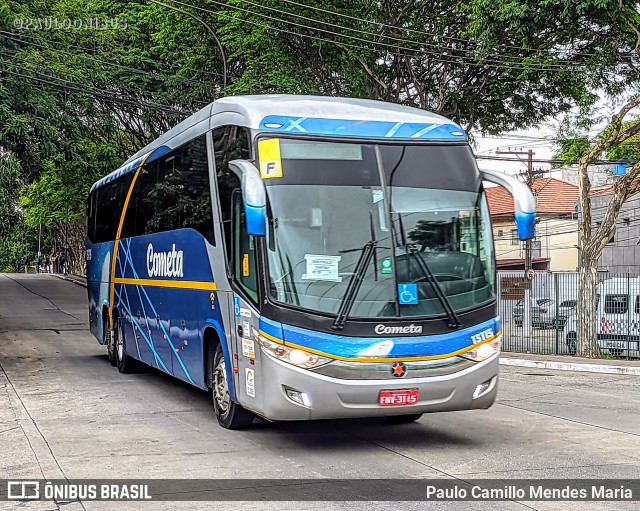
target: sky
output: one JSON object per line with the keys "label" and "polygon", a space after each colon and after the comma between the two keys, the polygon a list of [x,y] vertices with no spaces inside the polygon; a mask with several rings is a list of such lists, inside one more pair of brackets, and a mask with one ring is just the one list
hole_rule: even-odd
{"label": "sky", "polygon": [[[500,136],[475,137],[476,145],[474,149],[476,156],[486,156],[498,158],[494,160],[478,159],[479,166],[493,168],[509,174],[517,174],[527,170],[527,155],[513,155],[497,154],[497,151],[513,151],[526,152],[530,149],[534,152],[534,170],[541,169],[547,170],[551,168],[551,163],[537,162],[535,160],[549,160],[559,151],[552,141],[553,132],[550,128],[542,127],[519,132],[510,133]],[[500,161],[499,158],[519,159],[522,161]],[[549,140],[540,140],[545,138]]]}

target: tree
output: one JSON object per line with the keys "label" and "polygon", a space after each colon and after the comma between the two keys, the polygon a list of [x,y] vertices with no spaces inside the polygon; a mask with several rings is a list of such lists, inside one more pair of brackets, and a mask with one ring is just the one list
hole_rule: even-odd
{"label": "tree", "polygon": [[[224,21],[220,33],[233,61],[232,68],[238,75],[228,90],[236,92],[314,93],[368,98],[405,104],[433,111],[456,121],[467,131],[474,129],[495,134],[536,124],[550,115],[569,110],[579,99],[594,99],[586,93],[581,73],[575,72],[587,59],[578,55],[568,63],[566,55],[558,55],[550,51],[558,39],[550,27],[537,33],[532,26],[531,36],[524,45],[522,33],[499,30],[500,21],[486,16],[497,9],[494,0],[461,1],[457,0],[415,2],[411,0],[387,0],[372,2],[363,0],[343,1],[309,0],[304,7],[289,0],[268,0],[262,1],[228,0],[226,9],[213,11],[210,3],[198,12]],[[547,16],[540,16],[536,23],[550,22]],[[489,35],[486,23],[497,30]]]}
{"label": "tree", "polygon": [[[577,106],[581,109],[573,132],[580,132],[585,120],[590,118],[594,96],[602,93],[621,104],[601,135],[594,142],[583,136],[566,138],[562,145],[564,156],[578,161],[581,218],[579,225],[580,242],[578,303],[577,308],[577,352],[579,356],[595,358],[601,356],[597,341],[595,308],[598,259],[614,232],[617,219],[625,201],[640,191],[640,162],[630,166],[626,174],[613,185],[613,195],[600,226],[594,230],[591,224],[591,183],[587,170],[589,166],[606,155],[624,154],[632,156],[640,129],[640,123],[632,119],[632,115],[640,104],[640,4],[631,0],[549,0],[542,2],[531,0],[512,0],[489,12],[484,16],[494,18],[486,22],[485,40],[500,36],[502,31],[508,34],[521,33],[526,42],[537,32],[544,33],[553,28],[552,40],[556,52],[565,54],[573,60],[580,59],[586,70],[579,73],[585,85]],[[479,0],[474,3],[476,8],[488,6],[490,0]]]}
{"label": "tree", "polygon": [[602,137],[585,152],[579,159],[580,208],[582,213],[579,226],[580,233],[579,284],[577,315],[578,356],[594,358],[599,357],[600,353],[597,341],[595,304],[597,280],[597,263],[602,252],[614,233],[619,214],[625,201],[640,192],[640,161],[629,167],[626,174],[613,185],[613,195],[600,226],[593,231],[591,219],[591,184],[587,169],[605,152],[622,145],[640,133],[640,122],[624,122],[630,112],[640,105],[640,93],[624,104],[613,117],[610,125]]}

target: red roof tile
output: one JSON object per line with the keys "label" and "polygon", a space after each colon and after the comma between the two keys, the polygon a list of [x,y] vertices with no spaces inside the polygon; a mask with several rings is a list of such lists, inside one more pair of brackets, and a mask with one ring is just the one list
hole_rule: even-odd
{"label": "red roof tile", "polygon": [[[537,213],[556,213],[561,214],[574,213],[576,202],[579,198],[579,190],[578,186],[553,178],[541,178],[534,180],[531,188],[533,193],[537,195]],[[512,197],[503,186],[496,187],[486,188],[486,192],[489,208],[491,215],[502,215],[514,213],[514,205]]]}
{"label": "red roof tile", "polygon": [[607,186],[591,189],[589,194],[590,196],[605,195],[613,192],[613,185],[609,185]]}

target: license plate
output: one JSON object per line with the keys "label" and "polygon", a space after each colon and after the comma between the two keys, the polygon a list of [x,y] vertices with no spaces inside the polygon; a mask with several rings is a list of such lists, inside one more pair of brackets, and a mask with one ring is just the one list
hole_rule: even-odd
{"label": "license plate", "polygon": [[627,342],[623,341],[607,341],[606,344],[607,348],[611,348],[626,349],[627,347]]}
{"label": "license plate", "polygon": [[419,389],[410,389],[406,390],[384,390],[379,392],[378,402],[379,406],[398,406],[409,405],[418,403],[419,393]]}

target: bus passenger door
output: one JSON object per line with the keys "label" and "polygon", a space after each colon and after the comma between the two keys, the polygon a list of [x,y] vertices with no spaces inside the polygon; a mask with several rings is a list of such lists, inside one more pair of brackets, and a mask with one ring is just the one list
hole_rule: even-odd
{"label": "bus passenger door", "polygon": [[238,381],[237,396],[241,404],[251,410],[260,412],[263,408],[261,361],[261,354],[257,340],[259,327],[258,296],[258,281],[256,259],[256,240],[247,233],[244,208],[240,190],[235,190],[233,197],[232,225],[233,229],[233,241],[232,254],[234,282],[239,291],[233,294],[233,310],[235,325],[234,335],[237,358],[234,362],[238,369]]}

